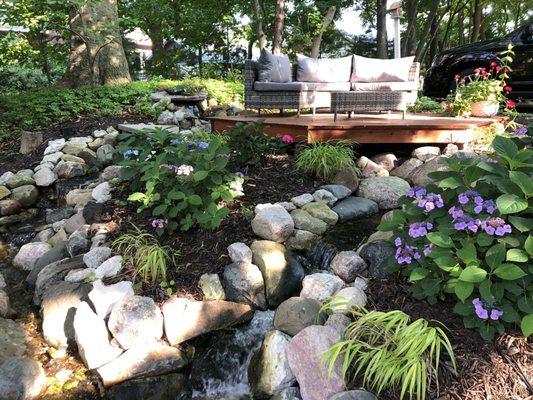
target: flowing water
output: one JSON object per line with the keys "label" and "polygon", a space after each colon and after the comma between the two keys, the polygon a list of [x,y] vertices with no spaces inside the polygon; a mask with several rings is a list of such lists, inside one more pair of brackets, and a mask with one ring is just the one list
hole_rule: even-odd
{"label": "flowing water", "polygon": [[335,247],[339,251],[356,250],[364,243],[365,243],[369,236],[374,233],[381,220],[383,213],[379,213],[368,217],[353,220],[340,224],[340,223],[327,230],[323,237],[322,241]]}

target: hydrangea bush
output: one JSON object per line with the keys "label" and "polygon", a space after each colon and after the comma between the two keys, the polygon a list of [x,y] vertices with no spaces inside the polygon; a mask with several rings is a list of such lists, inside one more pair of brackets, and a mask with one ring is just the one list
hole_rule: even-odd
{"label": "hydrangea bush", "polygon": [[141,203],[138,212],[150,208],[153,218],[150,223],[157,233],[171,232],[180,229],[185,231],[198,224],[209,229],[217,228],[229,212],[225,204],[242,194],[243,178],[230,173],[227,169],[229,150],[220,137],[200,132],[173,134],[161,129],[156,130],[121,134],[118,149],[121,160],[119,164],[127,167],[126,178],[130,179],[133,191],[128,200]]}
{"label": "hydrangea bush", "polygon": [[403,210],[394,210],[392,220],[380,225],[379,230],[393,232],[392,239],[396,247],[396,257],[392,263],[394,270],[399,270],[413,282],[412,291],[415,298],[426,299],[432,304],[446,296],[453,296],[457,301],[454,311],[462,316],[466,327],[478,329],[484,339],[490,340],[496,332],[503,333],[505,326],[520,325],[525,337],[533,333],[533,206],[533,160],[532,139],[522,127],[513,137],[496,136],[492,144],[495,153],[487,157],[455,157],[442,160],[449,166],[449,171],[430,174],[439,184],[412,188],[401,200]]}

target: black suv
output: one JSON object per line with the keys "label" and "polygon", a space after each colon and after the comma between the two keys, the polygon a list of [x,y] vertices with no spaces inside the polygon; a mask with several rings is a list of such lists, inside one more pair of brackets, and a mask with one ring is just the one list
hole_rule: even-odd
{"label": "black suv", "polygon": [[444,51],[436,55],[425,76],[423,90],[425,96],[443,98],[455,90],[455,76],[458,75],[464,78],[474,74],[473,70],[478,67],[489,68],[492,62],[500,63],[499,54],[506,49],[509,43],[513,44],[515,54],[513,63],[509,66],[513,69],[508,83],[512,88],[509,98],[520,99],[530,107],[533,100],[533,20],[530,21],[518,29],[505,36],[489,40],[465,45]]}

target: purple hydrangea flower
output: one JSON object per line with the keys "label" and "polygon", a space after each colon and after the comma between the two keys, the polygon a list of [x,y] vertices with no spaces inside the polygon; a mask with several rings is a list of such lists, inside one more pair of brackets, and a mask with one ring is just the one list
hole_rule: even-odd
{"label": "purple hydrangea flower", "polygon": [[454,229],[461,231],[467,230],[472,232],[473,233],[477,233],[481,225],[481,221],[479,219],[475,219],[467,215],[464,215],[454,220]]}
{"label": "purple hydrangea flower", "polygon": [[474,212],[477,214],[481,213],[484,209],[488,214],[492,214],[495,210],[496,209],[496,205],[494,201],[492,200],[486,200],[481,203],[482,204],[477,204],[475,208],[474,207]]}
{"label": "purple hydrangea flower", "polygon": [[527,133],[528,129],[527,127],[521,127],[517,129],[516,129],[514,133],[515,136],[523,136]]}
{"label": "purple hydrangea flower", "polygon": [[415,246],[406,245],[397,247],[395,257],[399,265],[406,264],[411,264],[413,259],[420,259],[421,257],[420,253],[418,252],[418,248]]}
{"label": "purple hydrangea flower", "polygon": [[492,236],[495,235],[500,237],[511,233],[512,229],[510,225],[505,223],[507,222],[501,218],[498,217],[494,218],[490,218],[486,220],[481,222],[481,228],[488,234]]}
{"label": "purple hydrangea flower", "polygon": [[489,309],[490,311],[490,319],[495,321],[499,319],[503,315],[503,311],[495,308],[489,307],[481,300],[478,298],[472,299],[472,304],[474,305],[474,309],[476,314],[479,319],[485,320],[489,319]]}
{"label": "purple hydrangea flower", "polygon": [[416,223],[410,224],[408,233],[410,237],[415,238],[422,237],[426,235],[433,227],[433,224],[429,222],[422,222],[420,223]]}
{"label": "purple hydrangea flower", "polygon": [[418,207],[423,208],[426,212],[430,212],[436,208],[441,208],[445,205],[444,204],[442,197],[440,194],[429,193],[423,197],[419,198],[418,203]]}
{"label": "purple hydrangea flower", "polygon": [[408,191],[406,195],[411,198],[418,198],[424,196],[427,192],[425,188],[418,186],[412,186]]}
{"label": "purple hydrangea flower", "polygon": [[493,320],[497,320],[503,315],[503,311],[496,309],[492,309],[490,315],[490,319]]}
{"label": "purple hydrangea flower", "polygon": [[152,227],[155,228],[159,228],[163,229],[168,223],[168,220],[160,219],[153,219],[151,223]]}
{"label": "purple hydrangea flower", "polygon": [[402,241],[400,237],[397,237],[394,242],[397,247],[402,245]]}
{"label": "purple hydrangea flower", "polygon": [[196,144],[197,146],[198,147],[202,149],[206,149],[209,145],[208,143],[204,141],[201,141]]}
{"label": "purple hydrangea flower", "polygon": [[425,245],[423,251],[424,255],[427,256],[432,252],[433,245],[432,247],[431,243],[430,245]]}
{"label": "purple hydrangea flower", "polygon": [[472,190],[468,190],[464,192],[459,194],[458,197],[459,203],[463,205],[467,204],[470,200],[475,200],[477,197],[477,200],[482,202],[483,200],[480,195],[476,191]]}
{"label": "purple hydrangea flower", "polygon": [[448,211],[448,212],[452,217],[454,220],[463,216],[464,214],[464,212],[462,208],[454,206],[452,206]]}
{"label": "purple hydrangea flower", "polygon": [[130,149],[123,152],[123,157],[126,158],[132,158],[134,156],[138,156],[139,154],[139,150]]}

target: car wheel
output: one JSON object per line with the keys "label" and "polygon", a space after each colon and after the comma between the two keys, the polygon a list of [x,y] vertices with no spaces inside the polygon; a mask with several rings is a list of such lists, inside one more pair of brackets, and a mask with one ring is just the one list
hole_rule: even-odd
{"label": "car wheel", "polygon": [[[465,81],[465,84],[467,84],[474,80],[476,75],[473,68],[469,68],[464,70],[459,73],[460,79]],[[457,82],[454,78],[456,77],[454,75],[450,88],[451,93],[455,93],[455,92],[457,88]]]}

